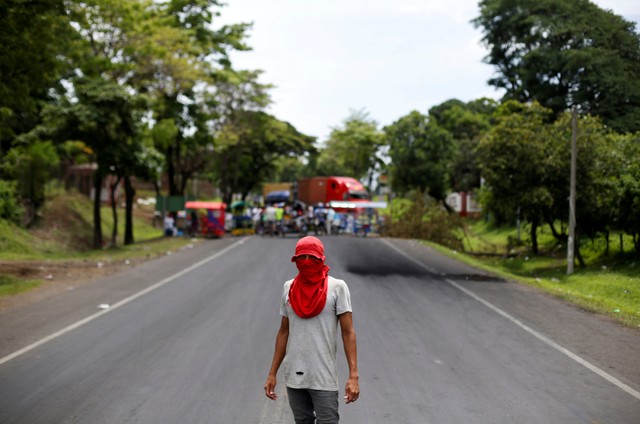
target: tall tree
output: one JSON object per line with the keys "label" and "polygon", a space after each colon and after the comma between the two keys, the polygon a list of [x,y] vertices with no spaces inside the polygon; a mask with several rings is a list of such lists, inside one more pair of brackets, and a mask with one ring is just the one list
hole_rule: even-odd
{"label": "tall tree", "polygon": [[491,50],[485,60],[496,67],[496,76],[488,81],[491,85],[506,90],[505,99],[513,99],[523,102],[536,100],[543,106],[552,109],[556,116],[573,105],[579,106],[582,112],[600,116],[606,124],[619,131],[640,131],[640,81],[636,76],[640,74],[640,36],[635,30],[635,25],[609,11],[602,10],[589,0],[481,0],[480,4],[480,15],[472,22],[484,32],[483,41]]}
{"label": "tall tree", "polygon": [[314,149],[313,144],[315,139],[299,132],[289,123],[278,120],[274,117],[263,112],[251,111],[238,111],[233,121],[229,122],[219,133],[216,139],[214,159],[212,163],[212,172],[216,181],[223,192],[223,200],[229,205],[234,193],[241,193],[244,200],[250,191],[258,187],[270,177],[275,172],[275,163],[279,158],[299,156]]}
{"label": "tall tree", "polygon": [[618,193],[617,200],[613,206],[616,213],[616,217],[615,221],[619,229],[632,236],[635,248],[636,255],[640,257],[640,133],[633,134],[620,138],[618,151],[621,158],[617,185],[618,189]]}
{"label": "tall tree", "polygon": [[305,164],[303,161],[301,156],[284,156],[275,160],[273,174],[269,177],[269,181],[276,182],[291,182],[296,181],[303,176],[305,168]]}
{"label": "tall tree", "polygon": [[552,151],[555,147],[548,135],[548,121],[551,111],[535,103],[528,105],[509,100],[496,110],[497,123],[482,139],[478,147],[478,152],[482,166],[482,173],[489,196],[484,196],[485,202],[483,207],[492,212],[499,222],[514,222],[519,211],[522,218],[531,223],[531,238],[533,253],[538,254],[537,232],[539,225],[544,222],[544,211],[553,205],[553,198],[548,181],[549,160],[555,157]]}
{"label": "tall tree", "polygon": [[[585,262],[580,253],[580,239],[585,237],[594,238],[598,235],[604,235],[607,241],[611,230],[615,228],[617,211],[615,206],[617,198],[621,166],[621,152],[617,141],[619,137],[598,118],[588,115],[580,116],[577,123],[576,210],[576,254],[581,266],[585,266]],[[571,112],[566,112],[549,127],[547,144],[551,145],[546,163],[545,174],[546,184],[554,202],[545,212],[545,218],[556,238],[564,244],[568,236],[555,230],[554,222],[567,222],[569,215],[567,198],[569,186],[571,148],[570,143],[572,135]]]}
{"label": "tall tree", "polygon": [[454,145],[454,151],[450,169],[451,189],[455,191],[470,192],[480,188],[480,172],[478,160],[475,151],[480,138],[488,129],[491,123],[491,116],[496,106],[496,101],[489,99],[479,99],[466,104],[458,100],[454,99],[433,107],[429,111],[429,118],[451,134]]}
{"label": "tall tree", "polygon": [[414,189],[427,193],[433,198],[441,202],[444,207],[450,211],[450,207],[446,204],[446,198],[449,187],[449,168],[453,153],[453,142],[451,134],[426,116],[415,110],[392,124],[384,128],[390,156],[392,161],[391,182],[393,189],[401,193],[406,193]]}
{"label": "tall tree", "polygon": [[[166,2],[156,2],[155,6],[158,16],[170,26],[163,33],[157,32],[157,37],[164,38],[166,34],[177,32],[181,37],[169,37],[173,41],[162,50],[162,61],[152,60],[150,67],[153,71],[146,80],[147,89],[153,91],[157,100],[154,117],[157,121],[172,119],[179,130],[163,152],[167,160],[167,172],[169,184],[169,195],[183,195],[188,179],[205,168],[202,153],[210,149],[213,135],[210,121],[218,118],[213,109],[215,82],[220,72],[230,69],[231,65],[228,54],[232,50],[248,50],[244,41],[249,24],[226,25],[216,29],[214,25],[220,9],[224,3],[216,0],[171,0]],[[174,66],[177,61],[181,66]],[[192,134],[195,127],[197,134]]]}
{"label": "tall tree", "polygon": [[25,222],[28,227],[36,217],[36,213],[45,202],[45,187],[50,180],[60,161],[59,157],[53,144],[49,141],[45,142],[37,140],[35,142],[20,144],[9,151],[4,162],[0,167],[4,171],[16,181],[19,193],[27,212]]}
{"label": "tall tree", "polygon": [[384,138],[382,133],[378,128],[377,122],[369,117],[365,111],[353,111],[341,126],[333,129],[324,147],[320,152],[317,161],[317,172],[322,175],[343,175],[353,177],[357,179],[366,179],[370,190],[375,173],[380,171],[384,163],[381,154],[384,144]]}
{"label": "tall tree", "polygon": [[43,105],[51,100],[49,89],[56,85],[61,77],[68,68],[68,62],[63,59],[74,33],[69,23],[64,0],[19,1],[8,0],[0,3],[0,158],[1,161],[19,134],[28,132],[40,122],[39,113]]}
{"label": "tall tree", "polygon": [[52,106],[45,110],[44,119],[46,130],[56,140],[84,140],[87,146],[92,150],[97,166],[94,176],[94,238],[93,242],[94,248],[101,248],[103,243],[101,224],[101,201],[104,176],[120,165],[124,157],[135,153],[129,150],[129,141],[136,136],[139,130],[139,115],[134,97],[125,88],[116,83],[98,78],[83,78],[76,81],[73,98],[63,97],[57,106]]}
{"label": "tall tree", "polygon": [[[67,79],[73,88],[60,96],[60,106],[58,110],[49,112],[55,129],[62,134],[70,134],[86,143],[93,150],[98,168],[95,173],[94,184],[94,249],[102,246],[101,216],[100,211],[103,179],[110,172],[125,180],[132,175],[133,165],[131,159],[137,155],[140,120],[145,104],[139,94],[131,85],[132,81],[140,80],[144,74],[144,62],[139,64],[137,59],[154,47],[148,39],[149,29],[161,24],[153,15],[152,2],[147,0],[132,2],[124,0],[93,0],[87,2],[69,3],[69,14],[72,20],[72,25],[80,37],[74,57],[77,70]],[[127,212],[125,226],[131,226],[132,215]],[[117,233],[117,220],[114,220],[113,239]]]}

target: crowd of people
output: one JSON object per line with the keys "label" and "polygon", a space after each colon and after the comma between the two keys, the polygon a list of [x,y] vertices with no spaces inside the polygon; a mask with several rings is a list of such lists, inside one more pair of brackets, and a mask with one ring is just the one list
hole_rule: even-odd
{"label": "crowd of people", "polygon": [[256,234],[273,236],[278,235],[282,236],[288,233],[293,233],[321,235],[344,234],[365,236],[373,232],[379,232],[381,221],[375,213],[356,210],[347,212],[340,210],[336,210],[328,204],[324,205],[320,203],[314,206],[306,206],[299,204],[284,204],[280,203],[247,209],[246,214],[251,217],[251,222]]}
{"label": "crowd of people", "polygon": [[[228,210],[216,225],[224,228],[225,232],[237,235],[255,234],[270,236],[283,236],[287,234],[314,235],[333,235],[340,234],[366,236],[370,234],[379,234],[383,225],[383,219],[375,210],[367,209],[336,210],[329,204],[305,205],[299,202],[294,204],[283,203],[249,206]],[[165,236],[195,236],[199,235],[212,217],[203,212],[189,211],[169,212],[163,218],[163,231]]]}

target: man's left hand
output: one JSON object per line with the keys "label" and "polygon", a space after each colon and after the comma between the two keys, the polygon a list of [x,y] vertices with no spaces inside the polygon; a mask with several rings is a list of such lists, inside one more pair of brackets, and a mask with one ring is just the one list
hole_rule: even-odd
{"label": "man's left hand", "polygon": [[345,392],[346,393],[345,398],[347,404],[354,402],[359,399],[360,392],[358,380],[357,378],[349,378],[346,383]]}

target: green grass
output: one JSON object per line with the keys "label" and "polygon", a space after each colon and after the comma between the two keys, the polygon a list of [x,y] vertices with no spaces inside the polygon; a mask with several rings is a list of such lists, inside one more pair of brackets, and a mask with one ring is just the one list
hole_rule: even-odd
{"label": "green grass", "polygon": [[24,280],[20,279],[10,276],[0,276],[0,296],[12,295],[29,290],[38,286],[42,283],[38,280]]}
{"label": "green grass", "polygon": [[[93,234],[93,210],[91,201],[87,198],[73,193],[58,192],[55,197],[51,198],[42,212],[44,218],[33,229],[27,230],[0,219],[0,260],[5,262],[26,261],[39,261],[70,262],[87,259],[106,262],[152,258],[181,248],[192,242],[190,238],[177,237],[165,238],[161,227],[152,227],[153,208],[140,216],[134,216],[134,230],[135,244],[123,246],[125,218],[123,208],[118,208],[118,238],[116,246],[106,246],[102,249],[91,249]],[[38,286],[42,282],[38,280],[28,280],[12,276],[3,276],[0,282],[0,296],[15,294]],[[113,224],[112,209],[107,206],[101,209],[101,216],[103,239],[106,243],[110,243]]]}
{"label": "green grass", "polygon": [[[52,215],[56,218],[43,219],[29,231],[0,219],[0,260],[58,260],[102,256],[106,254],[119,254],[119,252],[137,252],[137,245],[144,244],[145,251],[139,254],[146,254],[146,250],[160,250],[186,244],[189,241],[179,238],[165,240],[161,226],[154,227],[152,221],[152,207],[144,217],[135,215],[133,220],[135,244],[130,246],[123,246],[125,222],[125,211],[121,208],[117,208],[118,222],[118,233],[116,247],[110,246],[113,223],[112,209],[108,206],[101,207],[101,227],[105,248],[98,250],[91,249],[93,237],[93,207],[90,200],[80,195],[65,193],[50,201],[42,212],[43,216]],[[158,241],[157,246],[152,246],[154,241]]]}
{"label": "green grass", "polygon": [[[626,240],[624,252],[619,252],[619,244],[610,245],[611,252],[608,256],[603,254],[605,247],[603,240],[588,241],[581,244],[582,252],[588,267],[582,269],[576,264],[572,275],[567,275],[566,251],[564,247],[558,247],[547,229],[541,229],[539,240],[542,253],[536,256],[528,252],[526,246],[510,251],[508,256],[508,236],[515,237],[517,231],[512,228],[494,228],[483,222],[470,222],[467,232],[466,248],[472,248],[466,253],[457,252],[426,242],[430,246],[446,254],[505,278],[533,286],[562,299],[578,305],[586,310],[603,314],[613,318],[626,325],[640,328],[640,260],[631,250],[632,244],[630,239]],[[528,233],[522,232],[523,238],[528,237]],[[613,240],[618,241],[617,235]]]}
{"label": "green grass", "polygon": [[0,219],[0,256],[4,259],[10,259],[23,256],[34,256],[39,253],[38,246],[35,239],[26,231],[4,220]]}

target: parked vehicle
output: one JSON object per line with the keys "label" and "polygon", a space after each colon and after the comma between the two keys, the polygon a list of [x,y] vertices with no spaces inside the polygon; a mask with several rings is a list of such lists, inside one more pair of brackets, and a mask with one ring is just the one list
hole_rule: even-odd
{"label": "parked vehicle", "polygon": [[324,205],[332,201],[365,201],[369,199],[369,194],[361,183],[353,177],[332,176],[327,177],[315,177],[297,180],[297,199],[302,201],[309,205],[316,205],[320,203]]}
{"label": "parked vehicle", "polygon": [[200,233],[204,236],[221,237],[225,236],[225,216],[226,204],[222,202],[196,201],[187,201],[185,204],[185,209],[195,212],[200,221],[199,226]]}

